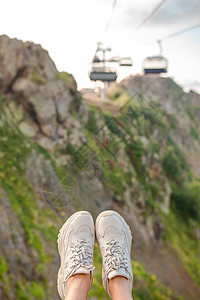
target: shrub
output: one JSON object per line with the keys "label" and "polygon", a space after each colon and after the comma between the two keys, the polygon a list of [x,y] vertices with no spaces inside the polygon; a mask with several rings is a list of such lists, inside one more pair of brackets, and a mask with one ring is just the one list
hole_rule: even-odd
{"label": "shrub", "polygon": [[145,153],[145,151],[142,143],[141,140],[137,139],[126,145],[125,150],[129,157],[131,162],[135,169],[139,177],[139,181],[140,179],[143,183],[144,182],[146,177],[150,177],[149,176],[146,166],[143,164],[142,159],[142,158]]}
{"label": "shrub", "polygon": [[171,176],[171,177],[176,179],[180,174],[179,159],[179,158],[176,154],[173,147],[172,146],[168,146],[170,147],[167,147],[166,151],[165,151],[162,163],[163,163],[163,167],[167,175]]}
{"label": "shrub", "polygon": [[185,184],[181,190],[174,190],[171,197],[172,202],[175,206],[176,209],[180,211],[182,215],[191,217],[193,219],[197,221],[200,221],[200,182],[191,182],[193,183],[189,183]]}
{"label": "shrub", "polygon": [[40,299],[45,299],[45,292],[44,288],[40,283],[36,282],[31,282],[31,284],[30,282],[28,286],[27,284],[27,289],[31,295],[32,295],[36,298],[34,299],[42,300]]}
{"label": "shrub", "polygon": [[191,126],[190,132],[190,136],[196,140],[199,141],[199,135],[196,129],[192,127]]}
{"label": "shrub", "polygon": [[119,98],[123,91],[121,87],[117,86],[113,87],[115,88],[110,89],[108,93],[108,97],[113,100],[117,100],[115,99]]}
{"label": "shrub", "polygon": [[104,115],[104,121],[108,128],[111,132],[112,133],[120,138],[122,138],[123,140],[124,136],[123,131],[121,129],[117,124],[114,118],[110,116],[106,115]]}
{"label": "shrub", "polygon": [[159,154],[160,152],[160,143],[157,141],[149,140],[148,149],[149,153],[153,154],[155,153]]}
{"label": "shrub", "polygon": [[95,115],[95,112],[91,111],[89,114],[89,117],[87,122],[85,126],[86,129],[93,133],[96,133],[98,129],[97,123],[97,119]]}

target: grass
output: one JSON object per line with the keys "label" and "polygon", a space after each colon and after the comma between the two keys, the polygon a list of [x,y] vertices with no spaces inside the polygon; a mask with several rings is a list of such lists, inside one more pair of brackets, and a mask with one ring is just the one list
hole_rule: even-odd
{"label": "grass", "polygon": [[3,282],[5,282],[5,274],[7,273],[8,269],[8,265],[7,263],[1,255],[0,256],[0,280]]}
{"label": "grass", "polygon": [[[134,278],[133,287],[133,299],[136,300],[185,300],[180,297],[173,291],[169,288],[160,283],[158,279],[155,275],[150,273],[146,271],[142,264],[137,261],[132,261],[132,266]],[[97,244],[95,244],[94,253],[94,261],[95,269],[92,287],[89,294],[89,298],[101,299],[109,299],[103,287],[102,280],[102,261],[101,254],[99,248]]]}
{"label": "grass", "polygon": [[24,300],[31,300],[31,296],[29,295],[25,285],[24,282],[17,282],[16,285],[16,293],[17,299]]}
{"label": "grass", "polygon": [[37,300],[42,300],[46,299],[46,292],[44,288],[41,283],[41,282],[32,281],[27,283],[28,282],[22,281],[18,281],[16,284],[16,295],[18,299],[23,300],[32,300],[34,296],[34,299]]}
{"label": "grass", "polygon": [[11,288],[12,280],[12,274],[9,274],[9,265],[2,255],[0,253],[0,282],[2,282],[3,291],[4,293],[8,298],[9,300],[9,293]]}
{"label": "grass", "polygon": [[71,87],[73,83],[73,80],[72,75],[71,75],[66,72],[59,72],[55,74],[55,78],[60,79],[64,81],[68,87]]}
{"label": "grass", "polygon": [[195,238],[192,225],[189,225],[188,222],[186,223],[183,217],[177,215],[179,214],[171,211],[167,217],[163,216],[165,223],[166,228],[164,234],[165,242],[170,242],[171,248],[174,253],[179,257],[181,257],[183,263],[190,276],[192,277],[196,284],[200,286],[200,241]]}
{"label": "grass", "polygon": [[133,296],[134,300],[172,300],[170,299],[176,300],[174,299],[179,300],[184,299],[179,297],[176,293],[169,288],[160,283],[156,275],[150,273],[145,270],[141,263],[137,262],[138,261],[133,261],[132,263],[134,278],[133,292]]}
{"label": "grass", "polygon": [[33,72],[32,76],[31,77],[31,81],[36,84],[45,84],[46,82],[46,80],[39,75],[38,72]]}
{"label": "grass", "polygon": [[[32,294],[35,299],[45,299],[43,289],[46,285],[46,265],[51,262],[51,256],[46,251],[45,245],[52,245],[56,246],[56,238],[58,229],[49,220],[55,220],[55,214],[44,205],[43,209],[39,209],[38,204],[38,200],[41,201],[33,192],[25,176],[26,165],[25,163],[35,145],[21,133],[17,131],[15,132],[7,126],[0,126],[0,149],[1,154],[0,171],[0,184],[6,192],[7,194],[13,209],[16,213],[25,232],[29,247],[34,248],[37,254],[35,258],[36,266],[35,266],[41,277],[40,283],[32,282],[26,282],[26,287],[21,283],[16,284],[16,295],[17,299],[24,300],[32,299]],[[2,257],[0,257],[0,279],[10,285],[8,278],[5,275],[9,267]],[[9,291],[9,286],[5,287]]]}
{"label": "grass", "polygon": [[116,84],[117,85],[113,85],[109,90],[107,94],[108,98],[111,100],[115,101],[115,105],[116,104],[120,107],[122,107],[130,98],[130,96],[128,92],[118,85]]}

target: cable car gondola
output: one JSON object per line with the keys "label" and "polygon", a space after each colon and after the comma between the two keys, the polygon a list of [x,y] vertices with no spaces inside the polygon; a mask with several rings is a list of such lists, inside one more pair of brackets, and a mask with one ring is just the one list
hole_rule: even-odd
{"label": "cable car gondola", "polygon": [[[111,51],[111,49],[109,48],[105,48],[101,47],[101,43],[98,43],[97,49],[91,65],[91,69],[89,73],[89,76],[90,80],[94,81],[98,81],[109,82],[116,81],[117,77],[117,73],[115,68],[110,66],[109,67],[109,63],[108,59],[106,62],[105,55],[106,51]],[[97,54],[97,53],[101,52],[103,53],[103,57],[101,60]]]}
{"label": "cable car gondola", "polygon": [[133,64],[132,59],[129,57],[125,57],[127,58],[121,58],[119,62],[119,65],[122,66],[132,66]]}
{"label": "cable car gondola", "polygon": [[157,41],[160,51],[159,55],[155,56],[151,56],[146,58],[143,62],[143,70],[145,75],[152,74],[158,74],[167,73],[168,65],[168,60],[164,57],[162,56],[163,48],[162,50],[161,40],[159,40]]}
{"label": "cable car gondola", "polygon": [[162,56],[153,56],[151,57],[147,57],[143,62],[143,70],[145,75],[150,74],[156,74],[167,73],[168,62],[167,59]]}
{"label": "cable car gondola", "polygon": [[117,77],[117,74],[115,69],[110,67],[105,66],[102,62],[97,63],[93,62],[91,68],[91,70],[89,76],[90,80],[94,81],[98,81],[109,82],[116,81]]}

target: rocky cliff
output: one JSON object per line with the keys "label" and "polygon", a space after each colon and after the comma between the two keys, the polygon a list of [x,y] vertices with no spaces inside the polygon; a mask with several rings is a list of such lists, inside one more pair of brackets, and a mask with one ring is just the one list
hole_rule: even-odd
{"label": "rocky cliff", "polygon": [[[29,42],[25,43],[1,35],[0,40],[0,213],[0,299],[59,299],[56,289],[56,279],[59,262],[56,244],[56,238],[59,227],[70,214],[78,209],[89,210],[95,218],[99,212],[105,209],[115,209],[123,215],[131,226],[134,235],[133,248],[133,271],[135,275],[134,299],[200,299],[199,223],[200,221],[199,174],[200,133],[199,126],[200,96],[193,92],[187,94],[169,78],[131,77],[110,88],[107,103],[85,101],[77,88],[73,76],[65,72],[58,72],[47,52],[40,46]],[[91,298],[107,299],[101,287],[101,269],[99,252],[95,245],[96,270],[93,288],[90,294]]]}

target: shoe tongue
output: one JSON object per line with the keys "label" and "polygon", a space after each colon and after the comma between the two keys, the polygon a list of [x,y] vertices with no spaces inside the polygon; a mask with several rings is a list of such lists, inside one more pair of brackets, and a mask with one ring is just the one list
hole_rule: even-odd
{"label": "shoe tongue", "polygon": [[106,229],[104,236],[106,236],[106,241],[109,242],[113,240],[115,241],[119,241],[120,243],[123,242],[123,237],[115,228],[111,227],[110,227]]}
{"label": "shoe tongue", "polygon": [[80,240],[80,232],[81,232],[84,239],[88,241],[92,240],[91,239],[91,234],[83,229],[81,230],[83,231],[80,231],[77,233],[72,232],[72,233],[69,239],[70,244],[74,245],[72,244],[75,244],[76,245],[78,240]]}
{"label": "shoe tongue", "polygon": [[111,235],[118,236],[119,234],[117,230],[115,229],[117,228],[112,227],[108,227],[105,231],[105,235]]}
{"label": "shoe tongue", "polygon": [[121,276],[126,278],[129,279],[130,279],[130,275],[123,269],[117,269],[119,270],[114,270],[109,273],[108,275],[108,279],[111,279],[117,276]]}
{"label": "shoe tongue", "polygon": [[76,270],[73,274],[73,275],[78,274],[90,274],[91,271],[83,267],[80,267],[80,268]]}

